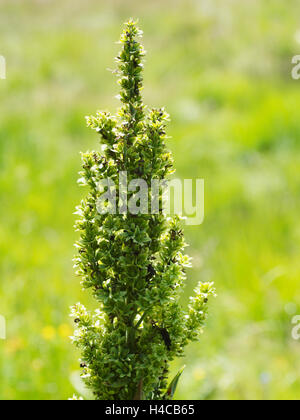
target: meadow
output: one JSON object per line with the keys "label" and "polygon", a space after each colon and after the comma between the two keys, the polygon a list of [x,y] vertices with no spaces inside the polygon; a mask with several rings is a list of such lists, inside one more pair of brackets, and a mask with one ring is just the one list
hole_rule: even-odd
{"label": "meadow", "polygon": [[7,319],[7,340],[0,340],[0,399],[66,399],[74,393],[84,392],[78,379],[78,355],[69,340],[73,328],[69,315],[69,307],[79,301],[94,307],[88,293],[83,293],[73,270],[75,207],[86,192],[77,185],[80,162],[79,152],[98,147],[97,138],[86,126],[84,117],[102,108],[114,112],[118,106],[116,78],[106,69],[114,67],[122,23],[131,16],[140,20],[147,52],[144,97],[148,106],[165,106],[171,116],[169,146],[174,155],[178,178],[203,178],[205,182],[205,219],[202,225],[185,228],[189,254],[193,257],[193,268],[188,271],[187,297],[199,280],[215,282],[218,296],[211,304],[209,320],[200,343],[189,346],[185,359],[174,361],[174,372],[183,364],[188,365],[175,395],[179,399],[298,399],[300,395],[300,342],[291,338],[292,317],[300,313],[299,260],[300,158],[300,82],[291,78],[292,57],[300,52],[299,2],[275,0],[174,0],[154,1],[120,0],[2,0],[0,5],[1,53],[7,60],[7,79],[0,81],[0,313]]}

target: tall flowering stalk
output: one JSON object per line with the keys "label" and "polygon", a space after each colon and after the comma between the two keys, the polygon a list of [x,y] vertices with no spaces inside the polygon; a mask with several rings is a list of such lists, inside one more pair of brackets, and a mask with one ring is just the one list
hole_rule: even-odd
{"label": "tall flowering stalk", "polygon": [[[161,208],[154,214],[132,214],[122,210],[123,203],[119,186],[120,177],[127,173],[128,182],[134,179],[144,179],[150,187],[151,179],[165,180],[174,172],[172,158],[165,145],[168,116],[164,109],[153,109],[147,112],[141,97],[144,48],[137,40],[143,35],[131,19],[126,25],[120,40],[123,48],[116,59],[118,69],[121,107],[116,118],[108,112],[97,112],[95,116],[87,117],[87,124],[101,136],[101,151],[94,151],[82,154],[83,166],[80,183],[89,187],[89,193],[77,209],[79,219],[75,225],[81,236],[77,244],[78,255],[75,259],[77,274],[81,276],[84,289],[91,289],[100,308],[91,314],[83,305],[77,304],[71,309],[76,326],[73,341],[82,351],[81,364],[83,381],[93,393],[96,399],[124,400],[129,399],[172,399],[180,373],[168,384],[169,363],[177,356],[182,356],[184,348],[189,342],[197,340],[202,331],[207,314],[207,298],[214,293],[213,284],[200,282],[185,312],[179,302],[179,295],[186,277],[185,268],[190,266],[190,260],[183,252],[185,245],[179,217],[167,218]],[[98,187],[99,181],[110,178],[117,185],[118,213],[100,212],[97,203],[103,192]],[[148,193],[149,204],[153,197]]]}

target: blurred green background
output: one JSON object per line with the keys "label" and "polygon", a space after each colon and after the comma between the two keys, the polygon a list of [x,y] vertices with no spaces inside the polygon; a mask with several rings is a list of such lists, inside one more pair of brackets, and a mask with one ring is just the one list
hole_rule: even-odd
{"label": "blurred green background", "polygon": [[73,229],[75,207],[85,193],[76,183],[80,166],[79,152],[97,147],[97,137],[85,127],[84,116],[101,109],[115,110],[118,105],[116,80],[106,68],[113,68],[121,25],[129,17],[138,17],[145,34],[144,43],[148,52],[145,73],[145,102],[150,106],[166,106],[172,117],[170,148],[174,154],[178,178],[205,178],[205,220],[203,225],[186,229],[189,252],[194,259],[186,290],[187,297],[199,280],[215,282],[219,295],[210,306],[209,321],[201,342],[188,348],[186,359],[174,362],[174,371],[185,362],[187,367],[175,397],[183,399],[298,399],[300,395],[300,343],[291,338],[292,316],[300,313],[299,259],[300,161],[300,83],[291,78],[291,58],[300,52],[299,0],[225,0],[154,0],[148,1],[126,0],[0,0],[0,53],[7,59],[7,80],[0,80],[0,117],[0,313],[7,319],[7,341],[0,341],[0,399],[67,399],[77,390],[78,355],[68,339],[73,329],[68,317],[69,306],[80,300],[92,307],[88,293],[82,293],[72,268],[73,244],[77,236]]}

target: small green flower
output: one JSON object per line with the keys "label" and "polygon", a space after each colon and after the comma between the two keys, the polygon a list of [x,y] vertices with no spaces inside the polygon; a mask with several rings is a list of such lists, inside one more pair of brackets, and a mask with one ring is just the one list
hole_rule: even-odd
{"label": "small green flower", "polygon": [[[123,48],[116,59],[121,106],[115,118],[107,112],[97,112],[95,116],[87,117],[87,125],[100,135],[101,150],[82,154],[83,169],[80,173],[79,184],[89,188],[89,193],[76,210],[79,219],[76,223],[76,230],[80,232],[80,238],[76,245],[78,252],[75,261],[76,273],[81,277],[84,289],[91,289],[100,309],[91,314],[82,304],[77,304],[71,309],[76,328],[72,340],[81,350],[82,379],[97,399],[122,400],[137,398],[154,399],[168,399],[173,396],[181,371],[168,386],[169,362],[183,355],[184,347],[191,341],[197,340],[202,331],[207,315],[207,298],[215,294],[213,285],[200,283],[185,312],[179,303],[179,295],[186,278],[185,269],[190,266],[190,260],[184,253],[185,245],[180,217],[167,218],[160,207],[158,214],[116,214],[97,212],[97,202],[102,193],[98,187],[99,181],[109,178],[119,185],[121,171],[126,171],[128,181],[142,177],[150,187],[151,179],[165,180],[174,172],[172,156],[166,147],[166,127],[169,117],[163,108],[148,111],[144,105],[141,97],[144,49],[138,40],[143,34],[132,19],[126,23],[120,41]],[[152,200],[149,193],[149,206]]]}

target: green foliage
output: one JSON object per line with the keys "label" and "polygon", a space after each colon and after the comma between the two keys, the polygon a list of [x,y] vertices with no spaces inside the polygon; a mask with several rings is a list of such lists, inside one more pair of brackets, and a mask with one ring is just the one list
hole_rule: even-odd
{"label": "green foliage", "polygon": [[176,391],[177,386],[180,378],[185,368],[185,366],[183,366],[175,376],[169,385],[164,396],[165,399],[171,399],[173,398]]}
{"label": "green foliage", "polygon": [[[0,117],[0,214],[0,313],[7,317],[7,341],[0,341],[0,399],[66,399],[75,393],[88,398],[79,385],[78,351],[69,341],[73,324],[66,321],[69,306],[81,300],[90,310],[97,306],[89,293],[83,293],[70,264],[73,253],[72,246],[78,235],[73,229],[74,217],[70,216],[83,191],[75,185],[79,151],[93,148],[94,138],[82,123],[82,116],[103,104],[111,111],[115,109],[117,89],[108,69],[119,47],[115,43],[121,22],[131,15],[138,15],[146,32],[145,47],[149,52],[145,69],[144,102],[166,106],[173,118],[168,133],[174,138],[169,144],[175,160],[178,178],[205,178],[205,222],[197,228],[185,227],[185,236],[190,246],[187,251],[193,258],[193,267],[187,270],[188,279],[182,298],[183,306],[199,280],[208,281],[216,278],[219,297],[210,302],[210,316],[201,343],[188,346],[185,359],[175,359],[170,366],[170,379],[183,364],[187,365],[176,390],[175,399],[298,399],[300,394],[299,343],[291,338],[291,318],[300,312],[299,276],[300,138],[299,102],[300,96],[299,82],[291,79],[291,57],[299,52],[299,0],[256,2],[252,1],[186,0],[160,2],[77,0],[43,2],[2,0],[1,5],[1,53],[7,58],[7,79],[0,81],[1,112]],[[246,25],[249,20],[257,24]]]}
{"label": "green foliage", "polygon": [[101,151],[82,154],[83,166],[80,183],[89,187],[89,194],[76,211],[80,218],[75,226],[82,237],[76,245],[80,253],[76,260],[77,274],[82,277],[83,287],[92,289],[95,298],[99,304],[99,308],[93,315],[80,304],[74,305],[72,315],[77,325],[73,341],[82,351],[81,366],[83,370],[82,377],[97,399],[132,399],[138,395],[150,399],[168,398],[173,396],[179,377],[177,376],[170,392],[165,393],[170,362],[177,356],[182,356],[184,347],[191,341],[197,341],[206,318],[208,297],[215,294],[212,283],[199,283],[195,297],[191,298],[188,311],[184,311],[179,303],[179,295],[186,277],[184,269],[190,265],[188,257],[183,254],[185,245],[179,217],[167,218],[160,209],[159,214],[98,214],[97,201],[101,194],[97,187],[99,180],[110,178],[119,186],[120,170],[127,171],[128,181],[139,178],[147,180],[149,188],[151,179],[165,180],[173,171],[172,158],[165,145],[168,114],[162,109],[153,109],[148,113],[141,97],[144,49],[138,41],[142,34],[133,21],[128,21],[121,36],[122,49],[117,58],[121,107],[116,118],[105,112],[99,112],[94,116],[87,118],[88,126],[101,135]]}

